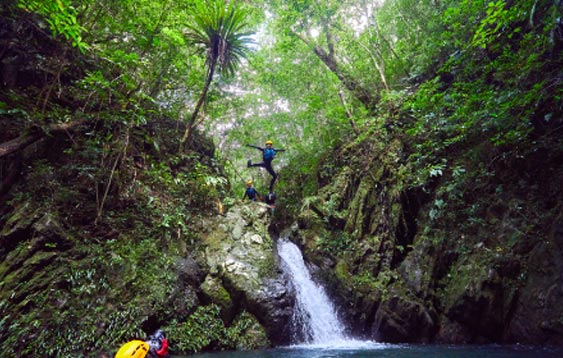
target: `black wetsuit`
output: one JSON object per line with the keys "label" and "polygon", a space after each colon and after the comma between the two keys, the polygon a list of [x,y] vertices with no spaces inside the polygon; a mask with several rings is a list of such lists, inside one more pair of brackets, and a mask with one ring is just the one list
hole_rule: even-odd
{"label": "black wetsuit", "polygon": [[276,152],[282,152],[286,150],[282,149],[270,148],[265,147],[265,148],[253,145],[247,145],[247,146],[255,148],[263,152],[263,162],[253,164],[252,165],[250,159],[248,163],[248,167],[261,167],[265,168],[272,177],[270,182],[269,191],[272,192],[274,184],[276,180],[277,176],[273,169],[271,164]]}
{"label": "black wetsuit", "polygon": [[265,200],[264,198],[265,203],[271,206],[274,206],[276,201],[276,197],[275,193],[271,192],[270,193],[266,195]]}

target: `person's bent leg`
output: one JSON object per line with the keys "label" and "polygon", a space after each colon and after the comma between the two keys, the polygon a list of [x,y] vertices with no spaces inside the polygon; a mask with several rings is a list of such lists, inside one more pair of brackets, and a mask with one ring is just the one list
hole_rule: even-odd
{"label": "person's bent leg", "polygon": [[264,166],[268,172],[272,177],[271,181],[270,182],[270,192],[273,192],[273,187],[275,182],[277,178],[277,176],[272,167],[271,166],[271,165]]}
{"label": "person's bent leg", "polygon": [[248,164],[247,162],[247,166],[250,167],[263,167],[267,169],[267,167],[265,163],[263,162],[253,164],[252,165],[250,161]]}

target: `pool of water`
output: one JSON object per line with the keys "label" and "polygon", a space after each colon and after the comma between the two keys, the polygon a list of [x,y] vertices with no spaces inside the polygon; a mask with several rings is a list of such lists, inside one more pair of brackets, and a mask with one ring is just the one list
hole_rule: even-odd
{"label": "pool of water", "polygon": [[198,354],[187,357],[177,356],[173,358],[313,358],[493,358],[563,358],[563,347],[557,348],[522,346],[516,345],[512,346],[490,345],[425,345],[387,344],[351,339],[344,334],[345,329],[340,322],[331,303],[325,293],[324,288],[313,281],[298,247],[286,238],[281,238],[278,242],[278,252],[283,262],[282,268],[289,278],[296,290],[297,317],[307,317],[308,321],[300,320],[299,322],[303,327],[303,334],[311,344],[256,351],[208,353]]}
{"label": "pool of water", "polygon": [[[191,358],[278,358],[373,358],[467,358],[471,357],[486,358],[563,358],[563,348],[551,347],[507,346],[496,345],[474,346],[465,345],[461,346],[447,345],[416,345],[369,343],[364,342],[360,344],[355,344],[345,347],[333,347],[297,346],[267,350],[242,352],[203,353],[189,356]],[[173,358],[188,358],[181,356],[176,356]]]}

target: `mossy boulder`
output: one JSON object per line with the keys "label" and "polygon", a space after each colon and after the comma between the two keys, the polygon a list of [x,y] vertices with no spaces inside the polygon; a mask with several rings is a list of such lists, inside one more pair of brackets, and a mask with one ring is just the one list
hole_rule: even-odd
{"label": "mossy boulder", "polygon": [[219,277],[215,277],[209,274],[204,281],[201,286],[202,291],[209,299],[212,302],[220,307],[223,319],[228,322],[232,321],[236,312],[236,308],[234,302],[233,302],[229,293],[223,286]]}
{"label": "mossy boulder", "polygon": [[278,268],[274,242],[268,232],[270,210],[267,205],[252,202],[247,205],[233,207],[224,215],[211,224],[215,228],[205,236],[205,253],[210,274],[206,279],[204,291],[227,312],[234,307],[242,307],[255,316],[264,327],[271,341],[276,344],[289,343],[289,322],[291,317],[294,297]]}

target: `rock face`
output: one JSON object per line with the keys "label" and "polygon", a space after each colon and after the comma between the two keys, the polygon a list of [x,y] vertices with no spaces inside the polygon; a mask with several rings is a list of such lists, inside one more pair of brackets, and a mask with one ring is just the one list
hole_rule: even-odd
{"label": "rock face", "polygon": [[[327,284],[329,292],[346,314],[351,329],[358,335],[389,342],[399,342],[563,344],[563,277],[563,218],[561,214],[563,199],[563,171],[560,165],[563,155],[560,148],[539,155],[533,150],[521,159],[496,163],[490,170],[495,175],[478,171],[467,173],[463,179],[448,177],[432,180],[424,188],[410,187],[403,182],[408,170],[402,166],[403,148],[399,145],[378,152],[374,139],[342,147],[319,166],[318,177],[319,192],[306,199],[294,218],[292,240],[301,243],[308,260],[320,267],[316,275]],[[376,158],[369,162],[358,160],[367,151]]]}
{"label": "rock face", "polygon": [[[50,317],[48,328],[35,328],[30,334],[48,340],[48,334],[60,332],[70,336],[75,329],[89,330],[92,339],[112,329],[107,322],[115,315],[132,315],[119,326],[134,330],[121,337],[120,341],[141,335],[140,330],[150,332],[161,326],[176,343],[176,349],[188,353],[192,349],[210,349],[219,339],[219,332],[236,332],[230,344],[241,349],[265,347],[290,343],[290,321],[295,298],[278,265],[274,242],[268,232],[270,217],[267,206],[257,203],[245,205],[232,207],[226,215],[207,219],[207,232],[201,236],[204,250],[196,252],[183,251],[180,244],[176,250],[182,255],[160,255],[162,266],[155,272],[145,264],[155,260],[146,258],[161,252],[150,250],[151,245],[157,246],[153,238],[142,239],[140,244],[128,245],[121,244],[136,239],[133,235],[120,240],[104,241],[98,246],[86,246],[79,236],[66,229],[59,218],[24,205],[15,210],[3,224],[0,234],[2,261],[0,268],[1,287],[0,298],[2,303],[0,310],[5,320],[15,322],[19,319],[38,322],[44,316]],[[197,332],[209,338],[209,345],[180,340],[193,338],[179,332],[182,323],[188,322],[200,308],[212,307],[214,303],[220,310],[217,316],[206,316],[205,325]],[[0,332],[3,343],[11,345],[18,356],[26,356],[25,346],[18,341],[21,334],[16,325],[12,324]],[[133,254],[135,249],[145,249],[134,266],[121,258]],[[92,315],[90,306],[100,301],[100,316]],[[60,311],[61,318],[49,316],[56,311]],[[66,328],[64,322],[74,322],[72,327]]]}
{"label": "rock face", "polygon": [[[131,338],[142,338],[158,328],[165,328],[175,353],[184,354],[203,349],[251,349],[286,342],[293,297],[277,269],[274,245],[267,232],[270,219],[265,207],[254,203],[232,209],[226,217],[206,219],[216,214],[216,206],[228,191],[228,182],[214,156],[213,140],[195,133],[180,160],[168,160],[180,153],[174,138],[183,125],[157,109],[146,123],[123,120],[122,106],[97,105],[88,110],[81,93],[94,94],[79,83],[90,73],[114,72],[110,66],[97,66],[98,58],[82,54],[59,36],[50,36],[48,21],[11,1],[4,1],[0,7],[0,141],[4,148],[0,161],[0,350],[24,357],[47,356],[74,357],[113,356],[118,345]],[[28,116],[38,105],[49,123]],[[138,107],[151,112],[159,107],[141,100]],[[90,122],[84,116],[104,111],[103,119]],[[123,91],[112,91],[112,103],[118,103]],[[67,119],[78,126],[71,140]],[[125,97],[136,102],[137,95],[130,92]],[[106,159],[116,153],[113,168]],[[58,87],[56,96],[50,96],[55,81]],[[62,124],[61,112],[70,114]],[[89,96],[87,102],[94,103],[98,100]],[[212,225],[199,226],[200,220]],[[40,92],[45,100],[38,101]]]}
{"label": "rock face", "polygon": [[289,340],[289,324],[295,298],[288,285],[278,269],[277,258],[273,241],[268,233],[269,213],[269,208],[259,203],[252,203],[248,205],[230,208],[225,217],[218,219],[212,231],[205,236],[206,249],[205,254],[210,273],[205,280],[207,289],[203,288],[211,298],[228,312],[239,307],[243,307],[249,312],[253,314],[264,327],[269,338],[274,344],[287,344]]}
{"label": "rock face", "polygon": [[518,291],[519,299],[513,308],[514,312],[513,317],[509,324],[505,334],[506,339],[519,342],[532,343],[540,342],[544,344],[563,344],[563,309],[560,304],[563,300],[563,263],[562,259],[563,255],[563,216],[559,216],[552,226],[551,233],[547,240],[539,243],[533,248],[529,255],[527,278],[522,288]]}

